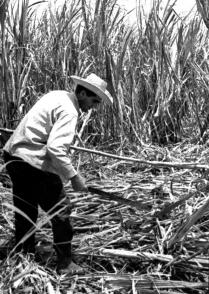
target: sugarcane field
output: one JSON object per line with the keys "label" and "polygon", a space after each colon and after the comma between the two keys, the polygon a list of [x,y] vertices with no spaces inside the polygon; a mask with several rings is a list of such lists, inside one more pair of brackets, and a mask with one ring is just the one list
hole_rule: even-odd
{"label": "sugarcane field", "polygon": [[[135,0],[134,10],[127,10],[122,0],[36,0],[0,0],[0,192],[0,294],[167,294],[209,294],[209,0],[193,0],[193,7],[182,15],[175,7],[182,0]],[[33,218],[24,206],[27,199],[30,207],[34,203],[35,210]],[[66,97],[70,97],[74,108],[68,112]],[[64,189],[64,177],[68,177],[68,187]],[[40,101],[52,101],[47,107]],[[47,163],[41,159],[44,151]],[[63,111],[58,111],[63,100]],[[36,195],[39,188],[44,194]],[[37,163],[31,164],[33,155]],[[68,114],[73,116],[67,122]],[[28,166],[23,170],[24,162]]]}

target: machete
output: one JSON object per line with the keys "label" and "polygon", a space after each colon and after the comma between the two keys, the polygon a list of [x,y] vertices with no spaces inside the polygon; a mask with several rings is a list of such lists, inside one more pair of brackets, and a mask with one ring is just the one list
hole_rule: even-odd
{"label": "machete", "polygon": [[115,193],[103,191],[103,190],[90,186],[88,186],[88,191],[93,194],[97,194],[98,195],[103,197],[101,198],[107,199],[111,201],[115,201],[121,204],[123,204],[136,208],[140,210],[144,210],[143,209],[147,210],[151,208],[151,205],[149,204],[145,204],[141,202],[143,201],[135,201],[127,199],[124,198],[115,194]]}

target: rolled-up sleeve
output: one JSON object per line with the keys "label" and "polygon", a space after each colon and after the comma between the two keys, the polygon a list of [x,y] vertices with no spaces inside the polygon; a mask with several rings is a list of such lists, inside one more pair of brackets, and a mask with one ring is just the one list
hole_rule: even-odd
{"label": "rolled-up sleeve", "polygon": [[78,120],[78,116],[74,111],[74,113],[61,108],[62,109],[57,109],[54,115],[54,123],[47,141],[47,157],[49,157],[51,164],[56,171],[62,179],[63,183],[67,183],[71,178],[77,174],[77,173],[73,167],[71,162],[71,158],[69,152],[69,148],[73,141],[75,135],[77,122]]}

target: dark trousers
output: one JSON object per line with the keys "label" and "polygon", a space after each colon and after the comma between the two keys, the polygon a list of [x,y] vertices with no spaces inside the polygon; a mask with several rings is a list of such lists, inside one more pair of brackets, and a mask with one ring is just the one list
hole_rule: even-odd
{"label": "dark trousers", "polygon": [[4,152],[4,160],[7,164],[6,168],[13,184],[13,200],[15,208],[15,231],[16,247],[17,251],[22,250],[25,252],[35,253],[35,228],[34,224],[36,223],[38,215],[38,204],[46,212],[47,212],[51,222],[54,240],[55,249],[60,260],[64,259],[70,261],[71,257],[71,242],[73,235],[73,230],[69,220],[70,210],[60,177],[58,175],[40,170],[32,166],[19,158],[11,156],[6,152]]}

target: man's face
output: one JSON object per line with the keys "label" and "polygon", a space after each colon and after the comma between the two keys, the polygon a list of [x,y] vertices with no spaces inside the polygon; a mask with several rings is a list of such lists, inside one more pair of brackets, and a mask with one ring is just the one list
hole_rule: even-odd
{"label": "man's face", "polygon": [[78,98],[78,100],[79,106],[83,112],[87,112],[88,110],[92,108],[96,108],[101,102],[101,98],[95,95],[96,96],[88,96],[87,97],[86,92],[87,91],[83,90],[79,93]]}

